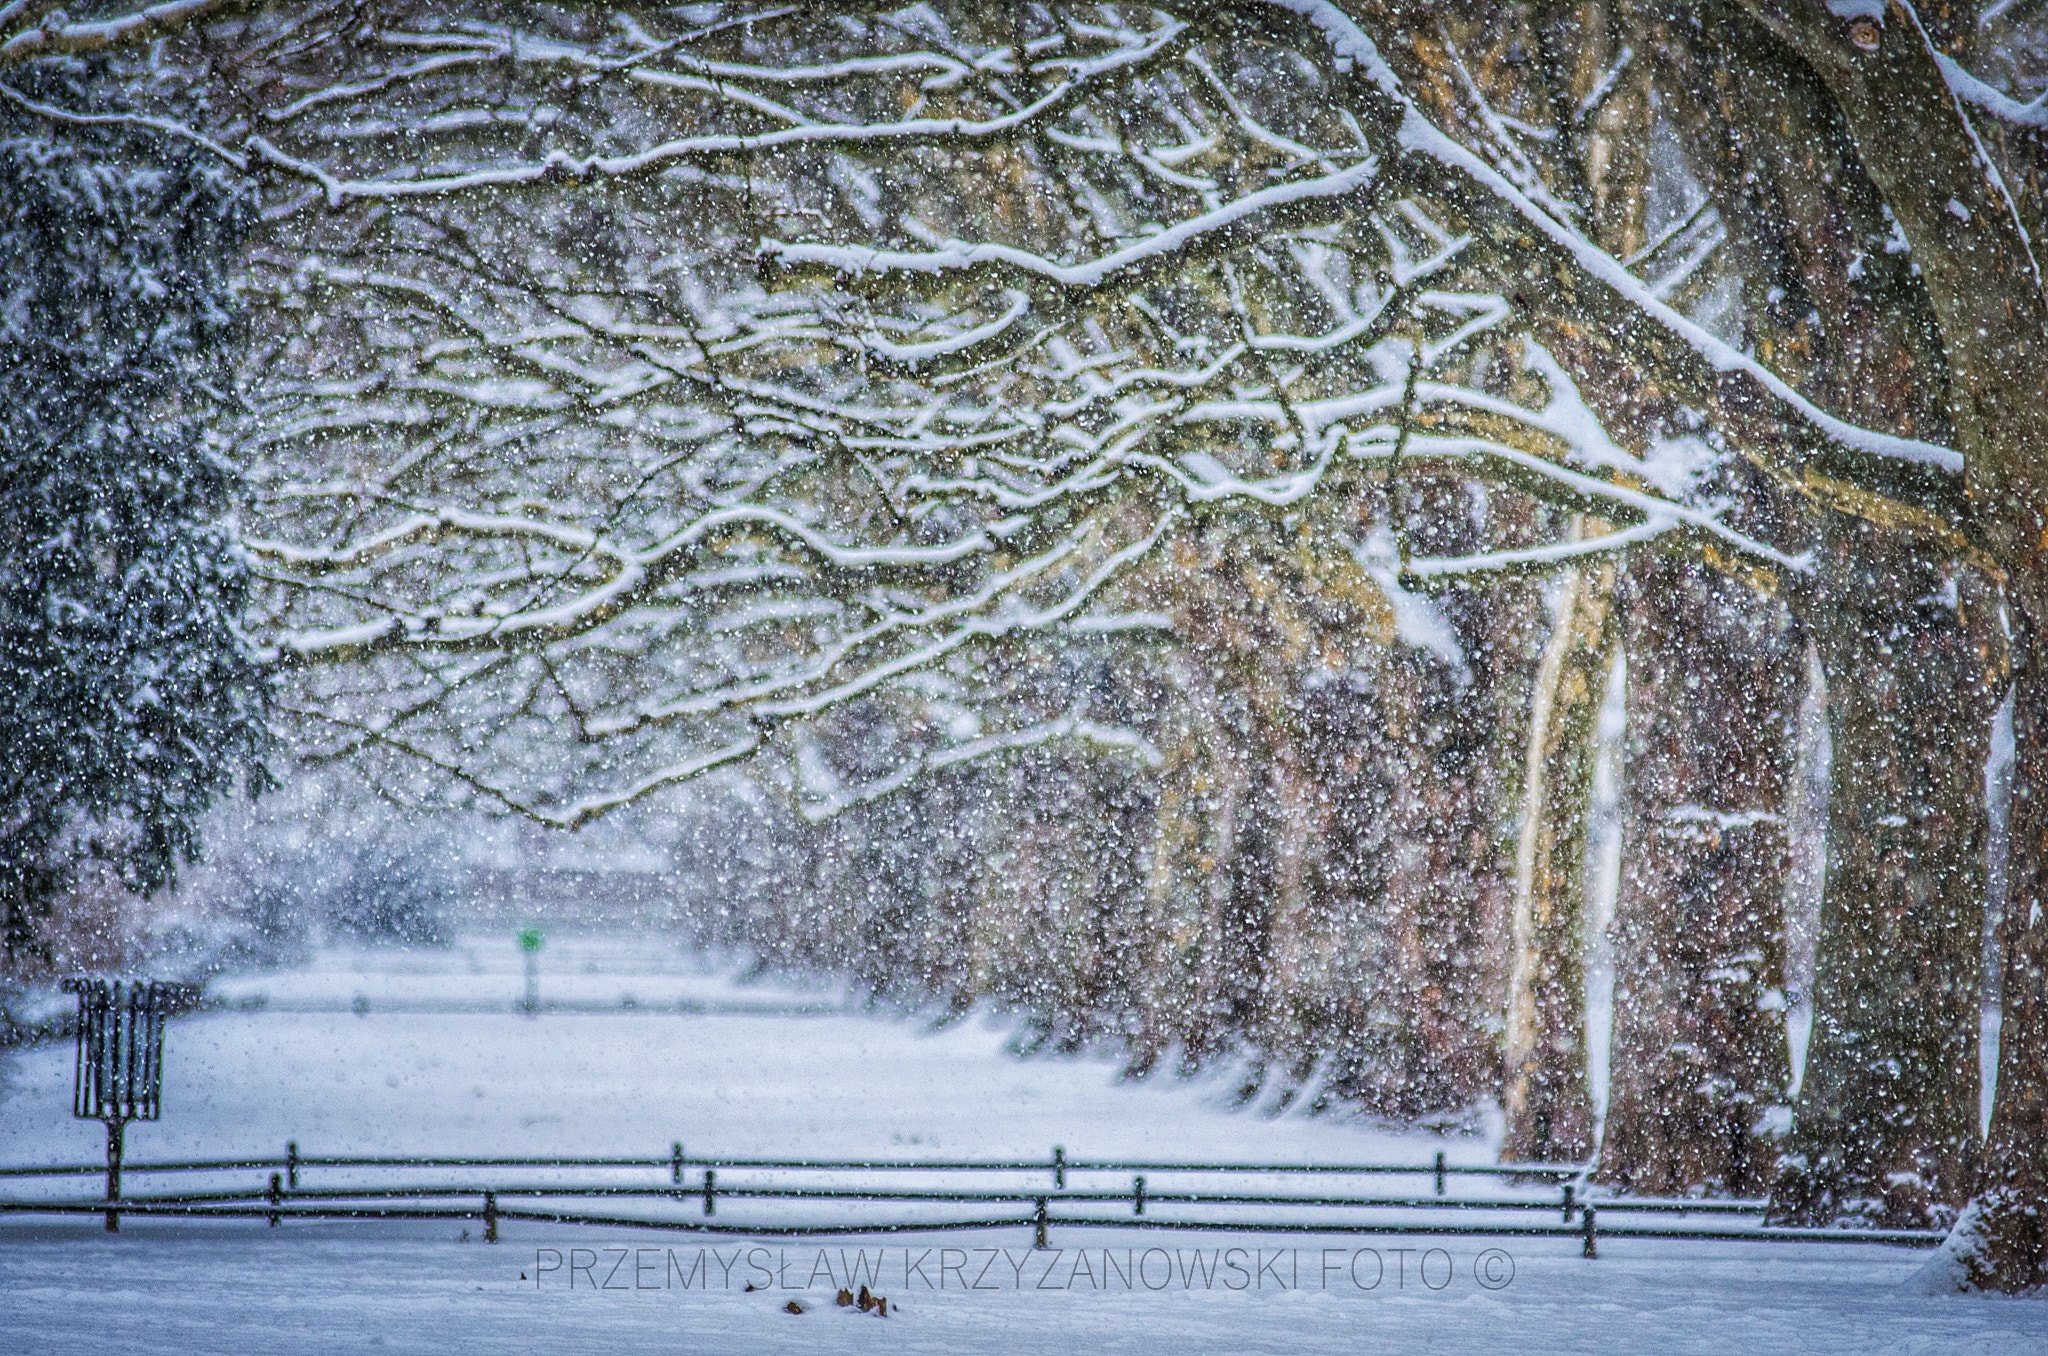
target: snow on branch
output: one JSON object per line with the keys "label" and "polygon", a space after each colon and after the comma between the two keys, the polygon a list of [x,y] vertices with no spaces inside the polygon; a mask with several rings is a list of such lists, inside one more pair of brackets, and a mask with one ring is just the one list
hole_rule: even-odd
{"label": "snow on branch", "polygon": [[1859,453],[1960,474],[1963,468],[1961,454],[1945,446],[1864,428],[1826,413],[1762,364],[1677,311],[1593,241],[1540,204],[1502,172],[1434,125],[1415,103],[1362,28],[1328,0],[1260,0],[1303,17],[1323,34],[1340,60],[1359,68],[1369,82],[1398,110],[1399,124],[1396,140],[1402,151],[1423,157],[1476,187],[1532,228],[1587,275],[1691,349],[1718,374],[1745,376],[1827,441]]}
{"label": "snow on branch", "polygon": [[[355,200],[391,200],[430,197],[558,181],[644,176],[681,161],[733,155],[758,156],[809,148],[867,148],[891,144],[968,145],[990,141],[1041,125],[1060,116],[1103,81],[1143,70],[1172,54],[1192,30],[1188,24],[1173,20],[1106,55],[1072,65],[1067,78],[1025,106],[992,118],[910,118],[878,123],[818,122],[715,76],[668,74],[638,67],[631,74],[640,81],[685,92],[714,96],[785,124],[761,131],[716,133],[674,139],[625,154],[578,156],[560,149],[538,159],[441,173],[430,172],[362,179],[336,175],[312,159],[292,155],[261,135],[248,138],[249,153],[275,168],[318,184],[331,207]],[[553,62],[576,55],[550,45],[542,53]],[[528,48],[514,42],[503,50],[515,59]],[[852,67],[846,73],[873,73],[890,67]],[[356,88],[383,88],[393,81],[372,81]],[[411,73],[424,75],[429,68],[423,63]]]}
{"label": "snow on branch", "polygon": [[[0,64],[12,64],[44,56],[89,54],[114,48],[137,46],[218,13],[246,5],[249,0],[170,0],[122,15],[91,22],[72,22],[63,10],[51,9],[0,42]],[[43,6],[12,7],[32,14]]]}
{"label": "snow on branch", "polygon": [[[1155,10],[1035,18],[1022,43],[1011,23],[941,4],[911,22],[818,28],[794,12],[666,33],[681,17],[628,16],[601,42],[569,24],[381,31],[339,60],[288,54],[243,146],[283,177],[251,297],[265,342],[241,445],[261,471],[246,542],[262,586],[256,629],[297,685],[296,709],[339,744],[415,758],[503,809],[568,827],[722,767],[855,729],[859,787],[818,789],[806,813],[825,817],[956,762],[1059,742],[1157,761],[1148,726],[1058,692],[1025,696],[993,675],[1016,656],[1087,652],[1143,665],[1190,634],[1158,598],[1212,523],[1330,541],[1324,564],[1405,642],[1465,662],[1411,582],[1551,567],[1660,538],[1800,571],[1806,560],[1742,531],[1669,460],[1618,446],[1504,293],[1500,236],[1472,219],[1468,190],[1488,166],[1350,99],[1329,68],[1367,60],[1337,41],[1335,63]],[[1412,473],[1533,499],[1529,526],[1395,565],[1344,543],[1391,543],[1389,505]],[[1525,195],[1500,199],[1567,252],[1584,240]],[[1623,526],[1594,542],[1561,542],[1563,513],[1591,507]],[[1583,261],[1656,302],[1616,260]]]}
{"label": "snow on branch", "polygon": [[1261,218],[1286,219],[1289,209],[1313,203],[1338,203],[1377,187],[1380,167],[1376,157],[1365,155],[1353,165],[1333,173],[1255,191],[1191,220],[1180,222],[1119,250],[1077,264],[1061,264],[1031,252],[999,243],[947,240],[929,252],[908,252],[763,240],[760,253],[766,264],[788,269],[815,267],[855,280],[897,273],[931,276],[978,271],[990,271],[1047,282],[1072,290],[1090,290],[1110,286],[1144,270],[1181,266],[1190,250],[1210,238],[1228,233],[1239,237],[1257,227]]}
{"label": "snow on branch", "polygon": [[637,551],[622,548],[591,534],[525,519],[448,509],[410,519],[363,540],[328,549],[299,548],[254,538],[247,543],[252,553],[313,575],[359,566],[399,545],[451,534],[538,539],[610,560],[616,569],[603,583],[552,606],[524,609],[501,616],[463,617],[440,611],[394,613],[376,621],[330,630],[285,633],[270,656],[275,661],[358,657],[382,647],[405,645],[421,650],[454,651],[526,645],[580,634],[618,615],[675,576],[714,533],[749,526],[766,526],[840,569],[941,566],[991,548],[990,538],[980,531],[938,546],[851,546],[836,542],[785,513],[768,507],[742,506],[706,512],[680,531]]}
{"label": "snow on branch", "polygon": [[1950,89],[1964,102],[2008,124],[2037,130],[2048,129],[2048,90],[2025,102],[2012,97],[1974,75],[1952,56],[1937,50],[1934,59]]}
{"label": "snow on branch", "polygon": [[803,760],[810,781],[826,783],[803,788],[812,794],[797,800],[799,812],[808,823],[822,823],[858,806],[874,803],[933,773],[1018,752],[1071,741],[1132,758],[1145,768],[1156,769],[1164,764],[1164,756],[1139,730],[1089,720],[1075,712],[1016,730],[967,740],[907,759],[886,776],[852,788],[843,788],[823,770],[821,758]]}
{"label": "snow on branch", "polygon": [[1609,554],[1655,540],[1678,525],[1676,518],[1659,513],[1637,525],[1589,538],[1534,547],[1488,552],[1452,557],[1411,557],[1402,566],[1402,575],[1419,581],[1534,570],[1543,571],[1570,564],[1589,555]]}
{"label": "snow on branch", "polygon": [[142,114],[124,113],[81,114],[30,98],[7,84],[0,82],[0,97],[37,116],[61,125],[77,127],[124,127],[149,130],[197,145],[239,170],[248,170],[248,158],[194,128],[171,119]]}

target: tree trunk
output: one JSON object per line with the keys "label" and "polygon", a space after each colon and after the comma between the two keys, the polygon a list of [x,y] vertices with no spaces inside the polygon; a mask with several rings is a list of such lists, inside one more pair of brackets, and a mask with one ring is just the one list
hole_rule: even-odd
{"label": "tree trunk", "polygon": [[[2048,1073],[2043,1056],[2042,979],[2048,948],[2040,917],[2048,854],[2043,832],[2048,793],[2048,709],[2034,649],[2048,633],[2048,484],[2041,452],[2048,443],[2048,305],[2036,255],[2000,178],[1983,164],[1982,144],[1935,63],[1918,21],[1889,23],[1854,34],[1819,7],[1785,9],[1742,1],[1826,82],[1856,142],[1857,152],[1910,246],[1938,321],[1951,380],[1949,406],[1979,539],[2005,572],[2016,645],[2015,770],[2004,975],[2005,1014],[1993,1124],[1981,1186],[1941,1261],[1964,1286],[2016,1290],[2037,1287],[2048,1272],[2048,1135],[2043,1135]],[[1836,758],[1856,755],[1842,747],[1838,720]]]}
{"label": "tree trunk", "polygon": [[1976,1165],[1979,1095],[1978,1020],[1988,818],[1982,782],[1994,699],[1968,629],[1954,568],[1897,537],[1834,518],[1824,532],[1816,636],[1827,678],[1832,760],[1826,882],[1820,922],[1813,1024],[1790,1149],[1772,1200],[1776,1218],[1819,1225],[1849,1217],[1899,1228],[1946,1224],[1970,1190]]}
{"label": "tree trunk", "polygon": [[2018,1292],[2048,1288],[2048,668],[2038,648],[2048,640],[2048,564],[2037,560],[2033,569],[2012,578],[2008,595],[2016,604],[2014,715],[2016,755],[2011,806],[2008,890],[2002,933],[2002,1011],[1994,1108],[1977,1191],[1933,1267],[1938,1279],[1967,1288]]}
{"label": "tree trunk", "polygon": [[[1968,1189],[1975,1147],[1977,1000],[1986,821],[1981,772],[1991,707],[1980,653],[1959,595],[1954,546],[1931,547],[1823,508],[1818,583],[1791,598],[1819,648],[1828,684],[1833,760],[1814,1025],[1790,1149],[1773,1193],[1776,1217],[1819,1224],[1847,1215],[1901,1225],[1941,1220]],[[1943,94],[1927,118],[1884,120],[1837,55],[1856,55],[1843,24],[1815,8],[1793,14],[1743,0],[1736,6],[1698,8],[1698,29],[1659,13],[1640,44],[1682,96],[1672,101],[1698,169],[1729,227],[1749,285],[1746,335],[1758,353],[1822,405],[1866,426],[1966,445],[1982,431],[1981,411],[1963,410],[1973,362],[1953,338],[1980,318],[1958,316],[1942,291],[1956,276],[1934,222],[1959,223],[1950,198],[1989,213],[1966,145],[1929,159],[1929,146],[1904,130],[1953,109]],[[1824,454],[1798,485],[1821,506],[1841,503],[1834,477],[1846,475],[1926,508],[1929,522],[1951,521],[1958,507],[1952,485],[1917,481],[1907,469],[1834,465]],[[1911,255],[1873,247],[1903,221]],[[1901,204],[1900,189],[1921,197],[1937,180],[1950,184],[1933,203]]]}
{"label": "tree trunk", "polygon": [[[1345,779],[1349,798],[1373,802],[1371,842],[1356,833],[1330,852],[1371,875],[1360,930],[1370,936],[1368,969],[1347,999],[1356,1005],[1332,1080],[1372,1113],[1411,1123],[1466,1123],[1477,1106],[1498,1096],[1502,1086],[1502,1029],[1506,1006],[1506,944],[1513,891],[1514,817],[1530,688],[1542,644],[1540,581],[1520,578],[1443,588],[1431,603],[1457,634],[1465,665],[1454,669],[1438,656],[1399,645],[1382,652],[1369,680],[1370,701],[1350,717],[1360,724],[1333,727],[1329,748],[1366,749],[1373,774]],[[1415,550],[1448,556],[1532,538],[1532,509],[1510,496],[1488,496],[1484,517],[1476,522],[1463,484],[1416,480],[1405,485]]]}
{"label": "tree trunk", "polygon": [[1158,812],[1152,828],[1145,917],[1139,929],[1136,1017],[1129,1067],[1134,1075],[1148,1075],[1165,1052],[1178,1046],[1184,1067],[1192,1068],[1227,1048],[1254,1011],[1261,963],[1255,902],[1246,899],[1239,880],[1254,792],[1249,719],[1220,687],[1204,655],[1197,653],[1176,655],[1171,662],[1180,703],[1165,745],[1166,762]]}
{"label": "tree trunk", "polygon": [[1592,736],[1615,644],[1614,565],[1603,563],[1565,572],[1557,622],[1538,669],[1532,703],[1512,918],[1504,1103],[1507,1124],[1502,1154],[1507,1161],[1579,1161],[1592,1153],[1593,1110],[1588,1079],[1583,966],[1586,820],[1595,751]]}
{"label": "tree trunk", "polygon": [[1405,1120],[1459,1115],[1501,1087],[1500,1015],[1505,1001],[1500,940],[1506,916],[1507,852],[1497,826],[1506,818],[1495,763],[1475,729],[1490,713],[1465,706],[1475,695],[1409,656],[1396,656],[1380,704],[1392,737],[1384,752],[1388,798],[1383,856],[1384,900],[1379,919],[1381,971],[1374,984],[1373,1045],[1366,1067],[1372,1072],[1362,1101],[1377,1113]]}
{"label": "tree trunk", "polygon": [[1627,761],[1623,778],[1623,867],[1613,928],[1615,983],[1610,1092],[1600,1157],[1599,1180],[1645,1195],[1752,1194],[1768,1181],[1788,1123],[1789,1057],[1785,1031],[1783,897],[1789,860],[1785,814],[1793,766],[1793,739],[1804,676],[1803,647],[1783,606],[1696,564],[1647,553],[1631,560],[1626,578]]}

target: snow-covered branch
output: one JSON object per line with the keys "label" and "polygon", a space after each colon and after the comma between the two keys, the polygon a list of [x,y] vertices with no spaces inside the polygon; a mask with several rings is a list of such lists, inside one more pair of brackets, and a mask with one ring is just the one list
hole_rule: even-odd
{"label": "snow-covered branch", "polygon": [[1437,127],[1417,106],[1364,30],[1329,0],[1259,0],[1303,17],[1322,33],[1339,60],[1356,67],[1399,114],[1396,142],[1402,151],[1425,158],[1455,180],[1462,180],[1533,230],[1588,277],[1608,289],[1634,313],[1648,319],[1689,348],[1716,373],[1746,379],[1825,440],[1853,452],[1959,474],[1964,464],[1956,450],[1921,440],[1863,428],[1824,411],[1763,364],[1676,310],[1588,237],[1540,204],[1499,170]]}
{"label": "snow-covered branch", "polygon": [[[1403,476],[1464,478],[1535,501],[1530,530],[1406,562],[1416,580],[1550,567],[1660,537],[1796,573],[1806,560],[1735,525],[1700,468],[1611,438],[1501,285],[1501,234],[1475,228],[1472,186],[1626,301],[1670,307],[1561,218],[1431,127],[1345,26],[1310,5],[1328,50],[1254,46],[1172,6],[1032,20],[1029,38],[966,10],[822,32],[781,11],[699,27],[636,11],[604,37],[533,14],[490,25],[415,22],[382,30],[346,63],[287,56],[238,146],[283,175],[271,241],[251,291],[270,339],[243,445],[268,468],[247,543],[267,585],[259,633],[347,738],[417,756],[520,813],[576,821],[729,761],[856,710],[914,712],[940,679],[975,702],[1010,703],[986,677],[1010,653],[1179,643],[1177,626],[1090,627],[1091,614],[1155,617],[1152,580],[1208,522],[1308,520],[1336,542],[1386,531]],[[1027,738],[978,734],[912,745],[858,782],[872,788]],[[1093,739],[1070,709],[1002,709],[987,728]],[[1565,514],[1591,509],[1623,525],[1601,542],[1565,541]],[[1345,68],[1361,66],[1404,113],[1358,102]],[[1712,222],[1682,236],[1678,274],[1704,260]],[[562,750],[552,772],[509,774],[541,743]]]}
{"label": "snow-covered branch", "polygon": [[1934,59],[1951,90],[1965,103],[2011,125],[2038,130],[2048,129],[2048,90],[2024,101],[2014,98],[1973,74],[1951,55],[1936,51]]}
{"label": "snow-covered branch", "polygon": [[822,823],[856,807],[883,799],[929,774],[1023,750],[1043,748],[1061,741],[1071,741],[1135,759],[1144,767],[1157,769],[1164,757],[1142,733],[1127,727],[1094,722],[1074,712],[1055,719],[999,734],[981,736],[909,758],[888,775],[849,789],[835,784],[805,787],[809,794],[797,802],[800,814],[810,823]]}
{"label": "snow-covered branch", "polygon": [[55,5],[19,4],[7,7],[13,12],[0,18],[0,52],[0,64],[13,64],[45,56],[87,54],[122,47],[137,46],[226,10],[246,5],[249,0],[167,0],[160,4],[91,22],[74,22]]}

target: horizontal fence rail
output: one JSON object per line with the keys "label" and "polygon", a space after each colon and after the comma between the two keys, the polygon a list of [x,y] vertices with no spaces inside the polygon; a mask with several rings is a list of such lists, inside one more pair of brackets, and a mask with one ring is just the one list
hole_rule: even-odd
{"label": "horizontal fence rail", "polygon": [[[1934,1230],[1818,1229],[1767,1226],[1761,1199],[1620,1197],[1588,1190],[1584,1165],[1551,1163],[1451,1164],[1441,1152],[1427,1164],[1199,1162],[1126,1159],[1069,1159],[1060,1147],[1048,1158],[997,1160],[688,1156],[679,1143],[662,1157],[304,1155],[293,1142],[282,1156],[127,1163],[126,1177],[268,1173],[267,1183],[213,1182],[132,1192],[112,1201],[32,1195],[0,1200],[0,1215],[91,1215],[232,1219],[478,1221],[494,1243],[503,1220],[736,1235],[794,1237],[1030,1228],[1037,1246],[1046,1246],[1053,1226],[1267,1233],[1552,1237],[1580,1240],[1584,1256],[1596,1256],[1598,1238],[1857,1243],[1928,1248],[1943,1237]],[[1428,1179],[1430,1192],[1261,1190],[1266,1182],[1347,1177]],[[0,1179],[52,1182],[101,1174],[101,1165],[0,1166]],[[507,1180],[512,1172],[658,1173],[667,1180]],[[854,1208],[882,1204],[935,1212],[924,1218],[881,1218]],[[716,1218],[720,1204],[766,1207],[761,1219]],[[890,1174],[951,1176],[965,1181],[914,1185],[885,1180]],[[1473,1179],[1489,1179],[1496,1189],[1479,1195],[1449,1187]],[[458,1180],[394,1180],[420,1173],[457,1174]],[[791,1206],[813,1208],[796,1219],[776,1211]],[[1130,1185],[1101,1183],[1108,1174],[1128,1175]],[[819,1208],[845,1211],[845,1218],[816,1218]],[[972,1207],[973,1218],[942,1212],[946,1207]],[[618,1213],[621,1206],[652,1207],[653,1214]]]}
{"label": "horizontal fence rail", "polygon": [[[1226,1173],[1519,1177],[1561,1179],[1583,1176],[1586,1168],[1575,1164],[1324,1164],[1118,1160],[1069,1160],[1058,1154],[1047,1160],[995,1160],[781,1159],[750,1157],[564,1157],[326,1156],[296,1155],[289,1151],[282,1157],[130,1163],[125,1170],[140,1173],[305,1167],[440,1168],[539,1167],[671,1168],[675,1166],[720,1169],[870,1171],[1062,1171],[1140,1171]],[[99,1164],[0,1166],[0,1177],[92,1174],[102,1170]]]}

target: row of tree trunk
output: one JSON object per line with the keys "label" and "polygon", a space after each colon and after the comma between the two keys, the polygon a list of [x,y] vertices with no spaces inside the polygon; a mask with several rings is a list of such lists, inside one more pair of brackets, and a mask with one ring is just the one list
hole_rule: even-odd
{"label": "row of tree trunk", "polygon": [[[1399,1121],[1461,1120],[1498,1095],[1510,1160],[1598,1160],[1601,1180],[1643,1194],[1769,1194],[1783,1220],[1927,1226],[1952,1219],[1976,1182],[1988,737],[1996,693],[1985,664],[1982,589],[1944,560],[1868,530],[1822,538],[1818,587],[1787,598],[1683,556],[1646,551],[1537,582],[1454,591],[1433,604],[1460,640],[1462,667],[1394,640],[1327,562],[1302,562],[1251,518],[1189,535],[1152,600],[1172,611],[1181,637],[1146,686],[1072,656],[1050,704],[1066,704],[1079,687],[1122,689],[1164,758],[1159,771],[1053,752],[938,777],[797,837],[793,877],[757,894],[763,911],[720,924],[779,960],[852,970],[881,991],[1006,1000],[1033,1014],[1040,1040],[1069,1049],[1106,1038],[1125,1047],[1133,1074],[1242,1057],[1245,1095],[1338,1100]],[[1786,917],[1794,763],[1811,647],[1825,672],[1830,777],[1826,875],[1804,1076],[1794,1096]],[[1607,1115],[1595,1122],[1585,978],[1594,728],[1616,663],[1625,667],[1620,876],[1610,932],[1615,978]]]}
{"label": "row of tree trunk", "polygon": [[[1535,690],[1517,886],[1505,1104],[1510,1154],[1574,1156],[1593,1147],[1581,989],[1588,715],[1617,642],[1627,667],[1621,871],[1611,935],[1615,981],[1608,1109],[1598,1148],[1601,1178],[1636,1191],[1770,1193],[1776,1216],[1794,1222],[1946,1223],[1979,1184],[1979,1042],[1988,824],[1984,778],[1992,712],[2004,689],[2004,643],[1988,578],[1945,548],[1843,512],[1824,473],[1790,484],[1735,465],[1712,488],[1770,537],[1808,536],[1815,566],[1808,578],[1737,579],[1712,561],[1637,553],[1595,601],[1574,577]],[[1863,425],[1963,445],[1971,434],[1951,417],[1959,368],[1939,275],[1882,241],[1896,231],[1892,209],[1942,178],[1878,94],[1906,99],[1916,77],[1876,86],[1825,19],[1782,20],[1758,5],[1509,4],[1504,15],[1483,4],[1450,25],[1489,99],[1552,125],[1545,171],[1615,257],[1637,258],[1658,179],[1656,140],[1669,136],[1727,231],[1723,272],[1740,300],[1720,323],[1819,404]],[[1794,1096],[1786,966],[1787,820],[1796,720],[1810,645],[1825,679],[1829,764],[1825,865],[1806,1057]],[[1677,428],[1668,399],[1580,326],[1556,326],[1579,372],[1618,374],[1585,387],[1615,429]],[[1460,117],[1443,51],[1421,43],[1403,57]],[[1883,489],[1940,517],[1955,513],[1904,476]],[[1942,237],[1933,223],[1905,223],[1912,241]],[[1603,634],[1588,624],[1588,607],[1618,614]],[[1952,52],[1956,18],[1930,20]],[[1553,59],[1525,64],[1514,53],[1531,43]],[[1947,176],[1968,176],[1969,156],[1951,155]]]}
{"label": "row of tree trunk", "polygon": [[[1985,665],[1982,590],[1944,561],[1874,534],[1823,539],[1819,587],[1788,599],[1683,556],[1645,551],[1553,578],[1449,593],[1433,603],[1460,643],[1462,666],[1393,639],[1328,566],[1287,553],[1253,517],[1190,534],[1152,600],[1173,612],[1181,637],[1143,683],[1076,652],[1048,696],[1056,708],[1084,687],[1117,691],[1162,753],[1159,770],[1057,750],[938,776],[791,839],[786,876],[714,927],[785,962],[851,970],[881,992],[1014,1002],[1051,1046],[1119,1043],[1134,1074],[1240,1058],[1246,1097],[1317,1097],[1404,1122],[1467,1119],[1497,1095],[1512,1161],[1598,1160],[1601,1180],[1641,1194],[1769,1194],[1780,1219],[1924,1226],[1950,1221],[1974,1187],[1980,1149],[1979,1022],[1987,835],[1984,778],[1995,689]],[[1794,1094],[1787,914],[1797,732],[1811,649],[1821,660],[1830,744],[1827,860],[1804,1074]],[[1596,1121],[1585,998],[1594,728],[1616,664],[1625,668],[1620,873],[1610,932],[1615,979],[1606,1118]]]}

